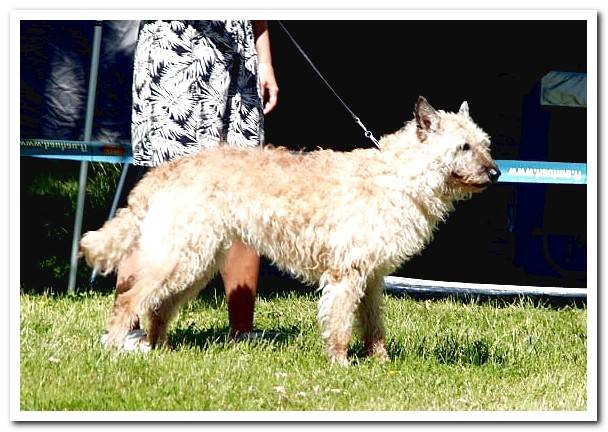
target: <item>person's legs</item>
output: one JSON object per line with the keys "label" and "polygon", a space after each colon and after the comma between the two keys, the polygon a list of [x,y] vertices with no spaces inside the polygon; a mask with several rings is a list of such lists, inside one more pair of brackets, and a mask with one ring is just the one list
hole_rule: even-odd
{"label": "person's legs", "polygon": [[255,296],[259,273],[260,258],[256,251],[239,241],[235,241],[229,250],[226,256],[222,267],[220,271],[223,281],[227,299],[230,328],[232,334],[236,335],[253,331],[253,323]]}

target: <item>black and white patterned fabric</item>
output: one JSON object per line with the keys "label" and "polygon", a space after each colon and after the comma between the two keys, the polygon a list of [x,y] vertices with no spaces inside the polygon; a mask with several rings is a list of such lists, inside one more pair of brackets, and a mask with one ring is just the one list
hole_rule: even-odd
{"label": "black and white patterned fabric", "polygon": [[252,26],[249,21],[141,21],[134,63],[132,127],[134,165],[154,166],[175,158],[226,142],[232,146],[251,147],[263,144],[263,116],[260,85],[257,73],[257,57]]}

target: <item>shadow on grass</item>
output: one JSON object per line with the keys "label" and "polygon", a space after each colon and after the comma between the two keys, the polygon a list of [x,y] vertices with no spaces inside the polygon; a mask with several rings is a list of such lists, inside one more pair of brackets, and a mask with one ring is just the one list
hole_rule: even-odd
{"label": "shadow on grass", "polygon": [[[391,361],[414,356],[426,360],[432,360],[445,365],[482,366],[487,364],[502,365],[508,362],[508,352],[485,338],[470,339],[466,337],[458,337],[451,334],[433,337],[424,337],[412,346],[401,341],[388,341],[387,350]],[[349,357],[354,359],[363,360],[369,358],[361,341],[357,341],[349,348]]]}
{"label": "shadow on grass", "polygon": [[184,328],[176,328],[169,336],[169,346],[174,349],[180,346],[195,346],[203,350],[216,345],[224,346],[229,343],[256,343],[283,346],[288,344],[290,339],[300,334],[300,330],[297,326],[283,327],[275,330],[257,331],[250,335],[239,336],[235,337],[231,336],[229,327],[225,326],[220,328],[216,327],[203,330],[191,326]]}
{"label": "shadow on grass", "polygon": [[454,364],[480,366],[487,364],[493,364],[500,365],[507,362],[507,353],[490,341],[484,338],[470,339],[467,337],[463,338],[457,337],[451,334],[448,334],[438,338],[430,343],[428,343],[425,337],[416,348],[416,353],[419,357],[426,358],[434,358],[438,363],[450,365]]}

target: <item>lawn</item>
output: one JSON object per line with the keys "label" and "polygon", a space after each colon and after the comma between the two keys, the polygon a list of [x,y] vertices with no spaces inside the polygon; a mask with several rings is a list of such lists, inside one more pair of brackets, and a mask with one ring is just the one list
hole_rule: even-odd
{"label": "lawn", "polygon": [[146,354],[122,354],[101,349],[99,337],[112,303],[111,294],[90,292],[75,296],[22,294],[20,340],[21,410],[156,410],[195,410],[586,410],[586,372],[587,356],[586,309],[573,307],[555,308],[534,305],[525,301],[512,305],[461,302],[452,300],[422,301],[387,296],[385,309],[390,363],[382,364],[362,356],[362,344],[356,337],[350,348],[351,367],[331,366],[324,355],[316,320],[316,295],[296,293],[267,295],[257,298],[256,328],[268,332],[265,338],[254,341],[233,341],[227,335],[227,313],[223,297],[211,291],[187,306],[170,329],[170,347]]}

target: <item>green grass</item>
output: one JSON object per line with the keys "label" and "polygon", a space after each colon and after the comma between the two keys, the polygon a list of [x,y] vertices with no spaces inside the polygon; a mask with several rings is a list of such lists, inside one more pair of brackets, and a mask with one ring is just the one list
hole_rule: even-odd
{"label": "green grass", "polygon": [[450,301],[421,302],[408,299],[386,298],[387,339],[391,362],[382,365],[362,355],[362,344],[356,337],[350,348],[351,367],[331,366],[324,355],[316,320],[316,295],[294,294],[258,298],[256,310],[256,328],[274,333],[261,341],[235,342],[227,337],[226,307],[222,297],[209,293],[186,306],[170,330],[170,348],[144,354],[122,354],[101,349],[99,338],[112,302],[110,294],[86,293],[75,297],[23,294],[21,298],[21,410],[399,410],[586,410],[586,309],[568,307],[559,309],[535,306],[525,302],[505,307]]}

